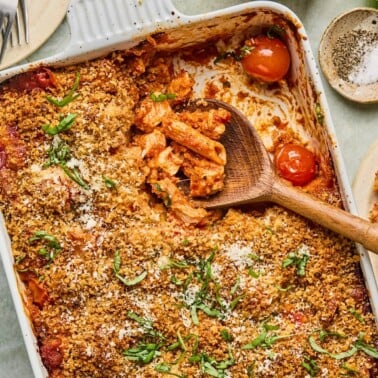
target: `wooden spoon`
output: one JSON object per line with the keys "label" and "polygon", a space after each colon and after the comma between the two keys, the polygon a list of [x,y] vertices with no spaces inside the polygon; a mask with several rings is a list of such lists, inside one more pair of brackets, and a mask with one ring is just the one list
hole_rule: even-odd
{"label": "wooden spoon", "polygon": [[378,226],[338,208],[315,198],[283,180],[276,174],[268,153],[257,132],[244,115],[234,107],[221,101],[212,99],[196,100],[187,106],[185,110],[221,108],[228,110],[232,116],[226,127],[226,131],[221,140],[227,151],[227,163],[225,169],[226,176],[224,190],[206,199],[195,201],[199,205],[208,209],[227,207],[262,202],[274,202],[331,230],[361,244],[369,250],[378,253]]}

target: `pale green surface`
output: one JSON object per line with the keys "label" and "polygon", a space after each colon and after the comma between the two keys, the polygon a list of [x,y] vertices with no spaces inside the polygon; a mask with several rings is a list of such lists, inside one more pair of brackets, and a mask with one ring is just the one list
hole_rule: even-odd
{"label": "pale green surface", "polygon": [[[370,146],[378,137],[378,104],[365,106],[353,103],[345,99],[332,90],[322,75],[326,94],[334,123],[339,144],[343,155],[349,178],[352,182],[361,160]],[[10,296],[3,269],[0,263],[0,378],[29,378],[33,377]],[[367,5],[375,2],[375,0],[286,0],[288,1],[277,1],[287,6],[293,10],[303,22],[310,39],[314,54],[317,55],[320,39],[326,27],[333,18],[345,11],[353,8]],[[225,7],[248,2],[240,0],[173,0],[179,10],[186,14],[197,14]],[[34,54],[33,58],[42,57],[54,52],[57,46],[68,40],[68,27],[64,22],[47,44]]]}

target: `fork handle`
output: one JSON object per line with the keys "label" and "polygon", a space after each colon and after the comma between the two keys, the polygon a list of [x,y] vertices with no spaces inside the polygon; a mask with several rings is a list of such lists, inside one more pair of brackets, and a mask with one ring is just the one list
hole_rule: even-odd
{"label": "fork handle", "polygon": [[378,254],[378,225],[361,218],[339,208],[317,199],[301,190],[288,184],[280,179],[276,179],[273,184],[270,200],[299,214],[310,220],[363,245],[367,249]]}

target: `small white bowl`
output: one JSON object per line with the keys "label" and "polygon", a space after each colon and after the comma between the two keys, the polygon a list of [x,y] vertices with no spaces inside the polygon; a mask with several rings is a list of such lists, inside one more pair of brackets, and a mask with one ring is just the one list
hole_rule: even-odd
{"label": "small white bowl", "polygon": [[361,103],[378,103],[378,9],[370,8],[356,8],[342,14],[334,19],[329,25],[322,36],[319,49],[319,60],[321,68],[330,85],[338,92],[345,97],[353,101]]}

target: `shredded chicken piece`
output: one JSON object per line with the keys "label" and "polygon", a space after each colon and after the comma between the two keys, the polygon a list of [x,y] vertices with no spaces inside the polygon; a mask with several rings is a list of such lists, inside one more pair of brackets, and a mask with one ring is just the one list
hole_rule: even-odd
{"label": "shredded chicken piece", "polygon": [[218,141],[225,131],[225,125],[230,119],[230,113],[224,109],[220,108],[218,109],[212,109],[207,111],[197,110],[190,112],[186,111],[179,114],[178,119],[183,122],[198,130],[205,135],[210,138]]}
{"label": "shredded chicken piece", "polygon": [[208,215],[206,210],[201,208],[194,208],[186,197],[177,187],[170,179],[167,178],[157,181],[152,185],[153,191],[157,196],[163,200],[165,204],[174,215],[178,218],[184,222],[188,224],[197,224],[203,221]]}
{"label": "shredded chicken piece", "polygon": [[172,110],[168,101],[167,100],[163,101],[156,102],[149,98],[145,98],[141,103],[139,107],[136,111],[135,119],[134,122],[137,127],[141,130],[148,133],[153,131],[162,121],[172,113]]}
{"label": "shredded chicken piece", "polygon": [[167,88],[167,92],[175,95],[174,102],[176,103],[185,101],[189,99],[191,95],[193,90],[194,82],[193,78],[185,71],[181,71],[170,83]]}

